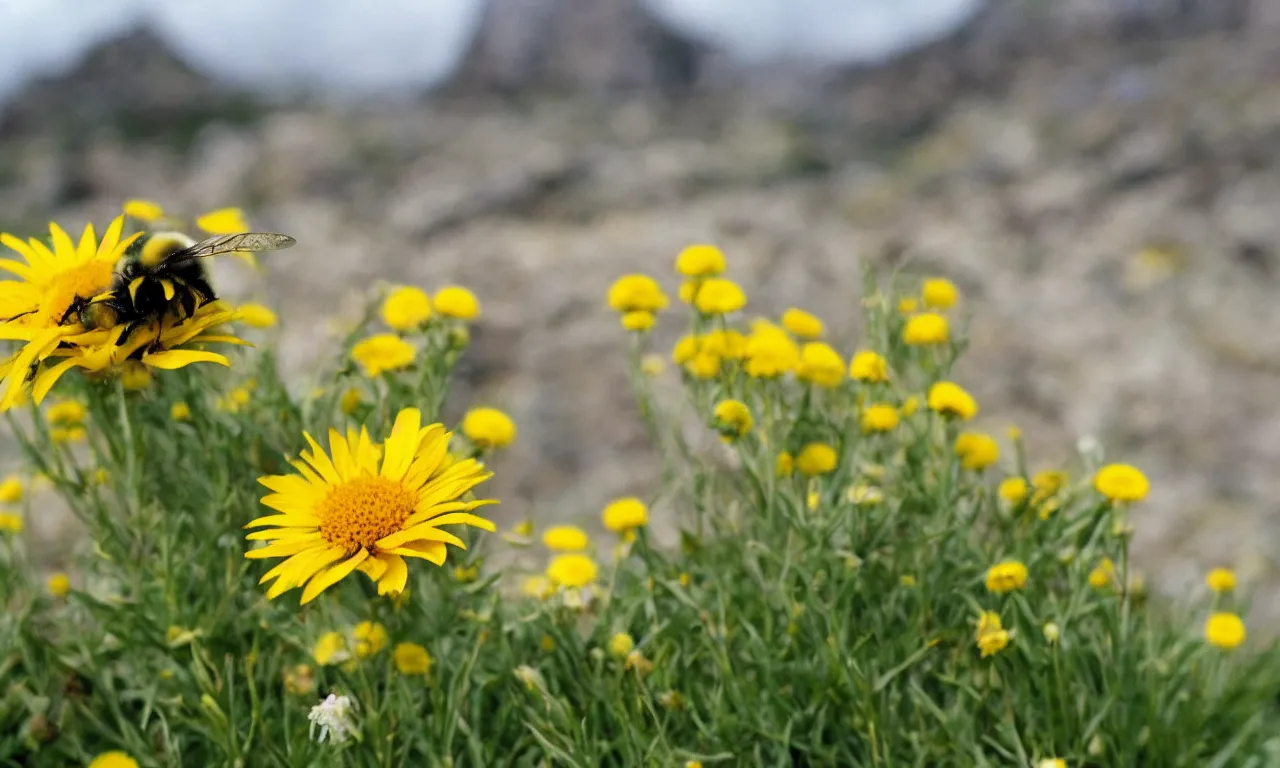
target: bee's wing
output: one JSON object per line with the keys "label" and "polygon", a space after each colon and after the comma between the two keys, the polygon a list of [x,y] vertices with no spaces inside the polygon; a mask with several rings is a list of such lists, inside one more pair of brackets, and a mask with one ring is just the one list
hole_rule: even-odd
{"label": "bee's wing", "polygon": [[192,262],[202,258],[239,251],[265,251],[285,249],[295,245],[296,241],[293,237],[276,233],[251,232],[226,235],[220,235],[208,238],[173,254],[165,262],[171,266]]}

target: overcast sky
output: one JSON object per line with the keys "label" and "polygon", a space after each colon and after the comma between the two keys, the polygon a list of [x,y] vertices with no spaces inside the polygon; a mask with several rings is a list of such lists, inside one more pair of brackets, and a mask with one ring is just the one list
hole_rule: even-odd
{"label": "overcast sky", "polygon": [[[146,20],[194,67],[218,78],[270,87],[302,85],[334,90],[371,91],[424,87],[449,76],[479,22],[484,0],[376,0],[375,4],[345,0],[0,0],[0,99],[36,74],[50,74],[70,68],[89,48]],[[726,49],[745,60],[759,62],[780,58],[807,57],[829,62],[871,62],[949,32],[975,12],[983,0],[646,0],[656,13],[678,29]]]}

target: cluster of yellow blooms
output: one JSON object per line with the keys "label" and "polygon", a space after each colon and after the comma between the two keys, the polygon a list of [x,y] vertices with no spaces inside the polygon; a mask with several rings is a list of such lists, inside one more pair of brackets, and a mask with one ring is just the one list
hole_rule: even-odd
{"label": "cluster of yellow blooms", "polygon": [[[585,530],[573,525],[556,525],[546,529],[541,538],[542,544],[553,554],[542,574],[529,576],[523,581],[522,592],[527,596],[544,600],[560,593],[568,605],[582,607],[591,597],[589,590],[597,581],[599,569],[595,559],[587,552],[591,547],[590,537]],[[649,524],[649,513],[647,505],[636,497],[623,497],[612,501],[604,507],[601,518],[604,527],[620,536],[624,546],[634,541],[638,532]],[[533,533],[533,523],[526,521],[517,525],[508,540],[517,543],[529,543]]]}
{"label": "cluster of yellow blooms", "polygon": [[[746,306],[746,292],[724,276],[727,260],[715,246],[701,244],[688,247],[677,256],[675,269],[684,278],[678,297],[694,308],[693,332],[677,340],[670,357],[691,383],[715,381],[730,390],[742,376],[761,381],[792,380],[817,392],[844,387],[851,380],[856,386],[856,424],[865,436],[893,433],[924,404],[932,412],[956,423],[972,420],[980,410],[974,397],[955,381],[934,380],[922,395],[903,393],[884,352],[868,348],[854,350],[848,361],[824,339],[826,329],[821,319],[801,308],[787,308],[777,321],[755,318],[745,332],[732,326],[733,315]],[[951,281],[933,277],[922,282],[919,295],[899,299],[896,310],[903,318],[897,340],[906,350],[944,348],[952,342],[948,311],[959,303],[961,293]],[[669,302],[659,283],[648,275],[629,274],[614,281],[607,298],[610,308],[620,313],[626,330],[645,334]],[[1010,475],[1000,480],[996,493],[1011,512],[1029,508],[1046,520],[1060,506],[1069,490],[1066,472],[1046,469],[1029,477]],[[839,447],[817,439],[777,451],[776,472],[781,478],[797,472],[810,479],[836,473],[843,459]],[[1111,464],[1096,470],[1092,489],[1119,509],[1145,499],[1151,487],[1142,472],[1129,464]],[[741,441],[759,428],[758,416],[743,398],[720,398],[710,409],[709,424],[726,444]],[[961,430],[951,447],[962,469],[979,474],[999,463],[1001,447],[994,436],[976,430]],[[1014,634],[1002,626],[999,611],[982,611],[973,637],[982,657],[996,654],[1011,642]],[[988,568],[985,586],[995,596],[1022,590],[1031,576],[1025,563],[1009,559]],[[1214,612],[1205,628],[1206,641],[1221,648],[1233,648],[1245,640],[1244,624],[1235,613]],[[858,481],[847,490],[846,499],[855,504],[879,504],[884,494],[876,485]],[[1114,583],[1114,564],[1105,559],[1089,576],[1090,585],[1103,588]],[[1234,578],[1229,571],[1215,571],[1209,578],[1215,592],[1227,591]],[[859,476],[873,482],[884,468],[864,467]],[[1055,641],[1060,629],[1050,622],[1044,633]],[[819,504],[819,492],[809,490],[809,508]],[[1017,444],[1021,433],[1011,428],[1010,437]],[[762,429],[757,438],[766,443],[770,436]]]}

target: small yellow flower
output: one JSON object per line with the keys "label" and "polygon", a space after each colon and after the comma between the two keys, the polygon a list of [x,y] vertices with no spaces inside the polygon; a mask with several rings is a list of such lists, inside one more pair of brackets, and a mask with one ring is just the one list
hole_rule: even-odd
{"label": "small yellow flower", "polygon": [[917,585],[917,581],[914,575],[909,574],[905,574],[899,577],[900,585],[907,588],[913,588]]}
{"label": "small yellow flower", "polygon": [[138,762],[127,754],[120,751],[112,751],[98,754],[89,764],[87,768],[139,768]]}
{"label": "small yellow flower", "polygon": [[312,655],[317,664],[324,666],[341,663],[351,658],[346,649],[346,643],[342,634],[334,631],[330,631],[323,634],[318,638],[312,649]]}
{"label": "small yellow flower", "polygon": [[136,361],[129,361],[123,367],[120,374],[120,383],[126,391],[139,391],[148,387],[152,380],[152,374],[147,366]]}
{"label": "small yellow flower", "polygon": [[579,552],[585,550],[589,544],[589,538],[586,532],[578,527],[567,525],[549,527],[544,533],[542,539],[544,545],[552,551],[571,552]]}
{"label": "small yellow flower", "polygon": [[789,308],[781,315],[781,324],[785,329],[798,338],[809,340],[821,338],[825,331],[823,322],[813,314],[797,308]]}
{"label": "small yellow flower", "polygon": [[640,366],[642,373],[651,377],[658,376],[664,372],[666,364],[663,358],[659,355],[651,353],[642,357]]}
{"label": "small yellow flower", "polygon": [[427,293],[418,287],[409,286],[395,288],[385,299],[381,307],[380,313],[384,323],[394,330],[403,332],[418,329],[429,320],[432,314],[431,300]]}
{"label": "small yellow flower", "polygon": [[415,361],[416,351],[413,345],[393,333],[373,335],[359,342],[352,348],[351,356],[362,368],[365,375],[370,378],[375,378],[385,372],[397,370],[410,366]]}
{"label": "small yellow flower", "polygon": [[63,599],[69,594],[71,587],[70,579],[66,573],[57,572],[52,574],[47,578],[46,585],[49,592],[52,596],[58,599]]}
{"label": "small yellow flower", "polygon": [[901,415],[905,418],[909,418],[918,410],[919,404],[919,398],[913,395],[908,397],[904,400],[900,409]]}
{"label": "small yellow flower", "polygon": [[602,514],[602,522],[606,529],[618,533],[624,533],[648,525],[648,508],[640,499],[633,497],[624,497],[613,500],[605,507]]}
{"label": "small yellow flower", "polygon": [[720,401],[715,407],[713,414],[716,426],[726,440],[740,438],[746,435],[754,425],[754,420],[748,406],[739,400],[728,399]]}
{"label": "small yellow flower", "polygon": [[1113,583],[1116,572],[1114,562],[1109,558],[1104,558],[1089,574],[1088,581],[1091,586],[1097,589],[1102,589],[1107,587]]}
{"label": "small yellow flower", "polygon": [[454,578],[461,584],[472,583],[478,580],[480,571],[478,565],[466,566],[458,565],[453,570]]}
{"label": "small yellow flower", "polygon": [[515,535],[523,538],[527,538],[531,537],[534,529],[533,523],[529,520],[523,520],[512,527]]}
{"label": "small yellow flower", "polygon": [[198,228],[212,234],[233,234],[247,231],[249,227],[242,210],[234,207],[228,207],[209,212],[197,218],[195,223]]}
{"label": "small yellow flower", "polygon": [[910,315],[916,312],[919,307],[919,301],[913,297],[904,297],[899,299],[897,307],[899,313],[903,315]]}
{"label": "small yellow flower", "polygon": [[717,329],[704,334],[699,340],[700,350],[724,359],[735,360],[743,358],[746,354],[747,338],[737,331],[732,329],[724,330]]}
{"label": "small yellow flower", "polygon": [[264,305],[257,303],[246,303],[238,307],[235,313],[235,319],[251,327],[263,329],[275,326],[278,320],[275,312]]}
{"label": "small yellow flower", "polygon": [[94,470],[91,478],[94,485],[101,486],[107,485],[110,479],[110,476],[107,470],[103,467],[99,467]]}
{"label": "small yellow flower", "polygon": [[1133,502],[1142,501],[1149,493],[1149,482],[1143,473],[1135,467],[1125,464],[1110,464],[1099,469],[1095,476],[1094,483],[1096,490],[1113,502]]}
{"label": "small yellow flower", "polygon": [[1047,643],[1052,644],[1057,643],[1060,638],[1061,632],[1059,625],[1054,622],[1048,622],[1043,626],[1042,631],[1044,637]]}
{"label": "small yellow flower", "polygon": [[641,676],[646,675],[653,670],[653,663],[649,660],[638,650],[633,650],[625,656],[624,669],[629,671],[634,670]]}
{"label": "small yellow flower", "polygon": [[672,349],[671,358],[672,363],[676,365],[684,365],[692,360],[698,353],[700,349],[700,342],[699,338],[691,334],[686,334],[678,339]]}
{"label": "small yellow flower", "polygon": [[921,297],[925,306],[930,308],[943,309],[949,308],[955,304],[959,297],[959,291],[952,282],[944,278],[932,278],[924,281],[922,286]]}
{"label": "small yellow flower", "polygon": [[898,409],[894,405],[883,403],[878,403],[869,406],[863,410],[861,417],[861,427],[864,433],[891,431],[897,427],[900,421]]}
{"label": "small yellow flower", "polygon": [[83,427],[77,426],[72,427],[60,428],[54,428],[50,430],[50,438],[54,444],[71,444],[85,441],[87,438],[87,432]]}
{"label": "small yellow flower", "polygon": [[1233,591],[1236,587],[1237,582],[1235,573],[1232,570],[1224,568],[1214,568],[1206,576],[1206,584],[1214,592],[1219,593]]}
{"label": "small yellow flower", "polygon": [[987,590],[997,594],[1005,594],[1009,592],[1022,589],[1026,584],[1028,577],[1027,567],[1021,562],[1016,560],[1008,560],[997,564],[988,569],[985,580]]}
{"label": "small yellow flower", "polygon": [[1067,764],[1065,760],[1061,758],[1046,758],[1038,761],[1036,768],[1067,768]]}
{"label": "small yellow flower", "polygon": [[16,475],[9,475],[0,482],[0,503],[14,504],[22,500],[24,493],[24,485],[21,479]]}
{"label": "small yellow flower", "polygon": [[770,378],[782,375],[796,369],[800,363],[800,349],[792,338],[783,330],[771,325],[761,324],[748,336],[745,352],[747,363],[746,370],[749,375],[756,378]]}
{"label": "small yellow flower", "polygon": [[315,690],[314,672],[310,665],[304,664],[299,664],[283,670],[282,675],[283,684],[287,692],[299,696],[310,696]]}
{"label": "small yellow flower", "polygon": [[[677,691],[673,690],[668,690],[658,696],[659,703],[665,708],[673,711],[682,709],[685,705],[685,697]],[[696,768],[701,768],[701,764],[696,761],[687,761],[684,768],[691,768],[692,765]]]}
{"label": "small yellow flower", "polygon": [[546,570],[546,576],[555,585],[564,587],[577,588],[588,586],[596,580],[598,569],[594,561],[586,555],[578,553],[560,554],[552,559]]}
{"label": "small yellow flower", "polygon": [[939,381],[932,385],[928,393],[927,402],[930,409],[943,415],[956,417],[966,421],[972,418],[978,413],[978,405],[971,395],[956,383],[948,381]]}
{"label": "small yellow flower", "polygon": [[718,376],[721,370],[721,357],[701,350],[688,364],[687,368],[691,374],[700,379],[710,379]]}
{"label": "small yellow flower", "polygon": [[801,381],[806,381],[827,388],[837,387],[844,380],[846,373],[845,363],[838,353],[830,346],[822,342],[810,342],[802,345],[800,362],[796,370],[797,376]]}
{"label": "small yellow flower", "polygon": [[389,637],[386,628],[378,622],[362,621],[355,626],[352,633],[355,642],[355,651],[358,658],[364,658],[378,653],[388,645]]}
{"label": "small yellow flower", "polygon": [[681,283],[678,290],[678,298],[682,303],[692,305],[696,298],[697,292],[701,284],[701,280],[691,279]]}
{"label": "small yellow flower", "polygon": [[810,443],[805,446],[795,460],[795,466],[804,474],[811,477],[831,472],[837,467],[838,457],[835,449],[828,445],[820,443]]}
{"label": "small yellow flower", "polygon": [[850,486],[846,493],[846,498],[852,503],[859,506],[873,506],[883,501],[884,496],[882,490],[875,486],[864,484],[855,484]]}
{"label": "small yellow flower", "polygon": [[610,639],[608,645],[609,654],[619,658],[624,658],[634,650],[635,644],[633,637],[629,634],[624,632],[620,632],[613,635]]}
{"label": "small yellow flower", "polygon": [[525,596],[540,599],[545,599],[554,593],[555,589],[554,585],[546,577],[538,575],[526,577],[522,582],[521,587],[521,591]]}
{"label": "small yellow flower", "polygon": [[20,533],[23,529],[23,521],[22,517],[14,513],[0,512],[0,532],[15,534]]}
{"label": "small yellow flower", "polygon": [[64,400],[49,407],[46,413],[46,420],[50,425],[65,426],[73,426],[82,424],[86,418],[87,412],[83,403],[73,400]]}
{"label": "small yellow flower", "polygon": [[649,276],[640,274],[629,274],[619,278],[613,283],[608,292],[607,301],[610,308],[620,313],[639,311],[657,312],[668,307],[669,300],[657,282]]}
{"label": "small yellow flower", "polygon": [[903,343],[910,345],[924,345],[945,344],[949,338],[949,326],[946,317],[936,313],[929,312],[916,315],[908,319],[903,330]]}
{"label": "small yellow flower", "polygon": [[131,199],[125,202],[123,209],[124,215],[146,222],[154,221],[164,217],[164,212],[162,207],[158,204],[151,201],[136,199]]}
{"label": "small yellow flower", "polygon": [[850,363],[849,374],[852,379],[868,383],[883,383],[889,380],[887,362],[884,357],[874,351],[866,350],[861,350],[854,355]]}
{"label": "small yellow flower", "polygon": [[656,322],[656,317],[654,313],[643,310],[639,310],[624,313],[621,317],[620,321],[623,328],[628,331],[637,332],[647,331],[653,328]]}
{"label": "small yellow flower", "polygon": [[704,281],[699,288],[695,301],[695,305],[699,311],[705,314],[728,314],[742,309],[746,303],[746,296],[740,286],[730,280],[722,278],[711,278]]}
{"label": "small yellow flower", "polygon": [[775,472],[778,477],[788,477],[793,473],[795,462],[793,455],[790,452],[784,451],[778,455],[775,465]]}
{"label": "small yellow flower", "polygon": [[170,419],[176,422],[183,422],[191,420],[191,407],[185,402],[180,401],[172,404],[170,411]]}
{"label": "small yellow flower", "polygon": [[987,434],[978,432],[965,432],[958,436],[954,445],[954,452],[960,459],[963,467],[970,470],[979,471],[995,463],[999,457],[999,449],[998,444],[994,438]]}
{"label": "small yellow flower", "polygon": [[712,245],[706,244],[693,244],[683,249],[676,258],[675,267],[676,271],[683,275],[690,277],[708,277],[722,273],[726,268],[726,260],[720,249]]}
{"label": "small yellow flower", "polygon": [[339,403],[341,412],[346,415],[352,415],[359,407],[362,402],[362,394],[359,388],[351,387],[344,391],[340,398]]}
{"label": "small yellow flower", "polygon": [[998,613],[991,611],[984,611],[979,616],[978,623],[975,633],[975,643],[979,649],[983,658],[993,655],[1008,646],[1012,636],[1008,631],[1003,629],[1001,619]]}
{"label": "small yellow flower", "polygon": [[678,583],[683,587],[688,588],[692,583],[692,575],[687,572],[681,572],[678,576]]}
{"label": "small yellow flower", "polygon": [[1065,471],[1057,470],[1043,470],[1032,476],[1031,485],[1035,490],[1032,503],[1040,504],[1056,494],[1068,483],[1069,475]]}
{"label": "small yellow flower", "polygon": [[398,672],[404,675],[429,675],[433,660],[426,648],[418,644],[405,642],[397,644],[393,650],[392,655],[394,663]]}
{"label": "small yellow flower", "polygon": [[550,653],[554,651],[556,647],[556,641],[551,635],[545,634],[540,638],[540,649],[545,653]]}
{"label": "small yellow flower", "polygon": [[1233,613],[1225,612],[1212,613],[1206,623],[1204,633],[1206,641],[1210,644],[1224,650],[1232,650],[1245,642],[1247,635],[1245,624],[1239,616]]}
{"label": "small yellow flower", "polygon": [[1028,485],[1025,479],[1019,476],[1006,477],[999,485],[997,492],[1000,498],[1003,499],[1013,505],[1019,504],[1026,499],[1028,492]]}
{"label": "small yellow flower", "polygon": [[458,286],[448,286],[440,288],[435,294],[432,301],[436,311],[443,316],[468,321],[477,319],[481,313],[481,306],[475,294],[466,288]]}
{"label": "small yellow flower", "polygon": [[486,407],[469,410],[464,417],[461,428],[464,435],[477,446],[488,449],[504,447],[513,443],[517,435],[516,425],[508,415],[498,409]]}
{"label": "small yellow flower", "polygon": [[695,760],[689,760],[684,763],[684,768],[703,768],[701,761]]}

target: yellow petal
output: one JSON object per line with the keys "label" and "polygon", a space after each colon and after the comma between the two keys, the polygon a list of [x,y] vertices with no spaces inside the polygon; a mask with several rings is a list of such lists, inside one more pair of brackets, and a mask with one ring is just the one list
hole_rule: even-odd
{"label": "yellow petal", "polygon": [[247,523],[243,528],[247,529],[272,526],[283,527],[318,527],[320,522],[318,517],[311,514],[293,514],[272,515],[258,518]]}
{"label": "yellow petal", "polygon": [[151,201],[139,199],[130,199],[124,204],[123,211],[124,215],[144,221],[149,222],[161,219],[164,215],[163,208],[158,204]]}
{"label": "yellow petal", "polygon": [[75,245],[67,233],[59,226],[55,223],[51,222],[49,227],[51,236],[51,241],[54,247],[54,252],[58,259],[70,262],[75,260],[77,254]]}
{"label": "yellow petal", "polygon": [[311,579],[332,563],[345,557],[345,550],[339,547],[322,547],[305,559],[298,560],[283,570],[277,580],[275,587],[281,587],[281,591],[287,590],[300,585]]}
{"label": "yellow petal", "polygon": [[216,353],[197,350],[173,349],[156,353],[143,355],[142,362],[148,366],[168,370],[179,369],[193,363],[202,362],[210,362],[229,367],[231,363],[226,356]]}
{"label": "yellow petal", "polygon": [[300,540],[289,540],[287,541],[278,541],[261,548],[248,550],[245,554],[246,559],[263,559],[275,557],[282,557],[294,555],[308,548],[306,541]]}
{"label": "yellow petal", "polygon": [[[344,552],[341,548],[333,547],[327,547],[322,539],[317,536],[315,540],[316,547],[305,550],[286,559],[279,563],[269,571],[260,579],[259,584],[275,579],[284,578],[285,581],[290,581],[289,577],[303,572],[308,577],[321,567],[343,556]],[[322,560],[321,555],[330,555],[332,556],[312,568],[308,561],[315,560]],[[293,580],[294,585],[301,582]]]}
{"label": "yellow petal", "polygon": [[15,260],[7,259],[0,259],[0,269],[9,272],[25,282],[33,282],[36,274],[31,267]]}
{"label": "yellow petal", "polygon": [[489,532],[496,532],[496,526],[492,521],[472,514],[460,512],[442,515],[432,519],[424,525],[437,526],[444,525],[463,524],[473,526]]}
{"label": "yellow petal", "polygon": [[398,481],[402,479],[414,458],[418,444],[418,437],[421,421],[421,412],[415,408],[407,408],[400,411],[397,416],[390,435],[384,446],[384,456],[381,475],[386,478]]}
{"label": "yellow petal", "polygon": [[386,571],[387,565],[385,561],[386,555],[379,554],[365,560],[359,567],[361,571],[367,574],[373,581],[377,582]]}
{"label": "yellow petal", "polygon": [[209,212],[197,218],[195,223],[198,228],[210,234],[235,234],[247,231],[249,227],[244,218],[243,212],[240,208],[228,207]]}
{"label": "yellow petal", "polygon": [[465,543],[453,534],[430,525],[422,525],[402,531],[384,537],[375,543],[379,550],[391,550],[413,541],[436,541],[453,545],[465,549]]}
{"label": "yellow petal", "polygon": [[76,250],[77,261],[87,261],[96,255],[96,236],[92,223],[87,223],[83,231],[82,236]]}
{"label": "yellow petal", "polygon": [[72,357],[52,367],[42,370],[35,379],[32,385],[32,400],[34,404],[39,405],[61,376],[72,368],[82,364],[82,359]]}
{"label": "yellow petal", "polygon": [[98,245],[97,258],[105,260],[111,258],[115,249],[119,244],[120,236],[122,232],[124,220],[124,216],[117,216],[108,227]]}
{"label": "yellow petal", "polygon": [[37,262],[42,262],[42,260],[28,244],[8,233],[0,233],[0,243],[23,256],[32,267],[37,267]]}
{"label": "yellow petal", "polygon": [[379,595],[398,594],[403,591],[407,582],[408,572],[407,566],[402,557],[391,554],[381,556],[387,566],[385,572],[377,581]]}
{"label": "yellow petal", "polygon": [[362,549],[346,560],[311,578],[307,583],[301,599],[300,604],[304,605],[310,602],[322,592],[348,575],[362,562],[369,556],[368,550]]}
{"label": "yellow petal", "polygon": [[443,565],[447,557],[447,546],[442,542],[416,541],[394,549],[390,553],[406,557],[413,557],[427,560],[437,565]]}
{"label": "yellow petal", "polygon": [[300,455],[330,484],[336,485],[344,480],[328,456],[309,433],[304,432],[304,437],[311,448],[310,452],[305,451]]}
{"label": "yellow petal", "polygon": [[344,478],[350,478],[356,475],[356,467],[352,458],[346,439],[335,429],[329,429],[329,446],[332,457],[333,463],[339,475]]}

